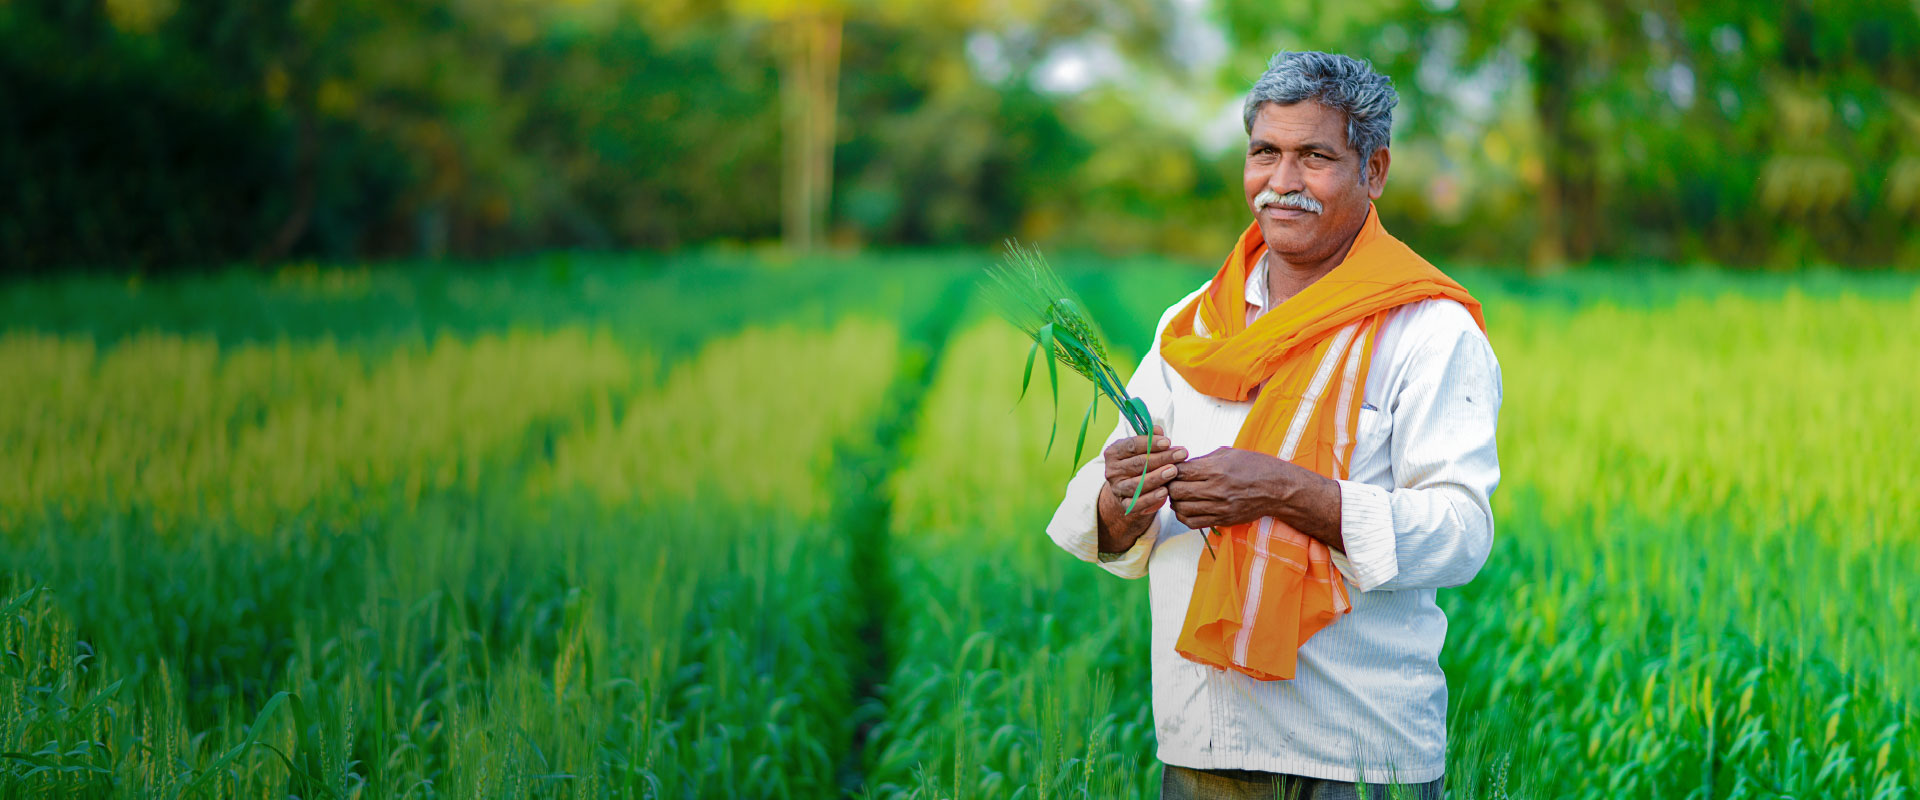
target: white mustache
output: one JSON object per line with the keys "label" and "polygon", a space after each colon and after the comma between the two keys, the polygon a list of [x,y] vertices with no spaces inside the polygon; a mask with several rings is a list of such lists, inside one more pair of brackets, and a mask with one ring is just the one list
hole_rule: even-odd
{"label": "white mustache", "polygon": [[1322,213],[1323,209],[1321,203],[1301,192],[1292,192],[1282,195],[1270,189],[1264,189],[1254,199],[1256,214],[1268,205],[1277,205],[1282,208],[1301,210],[1316,214]]}

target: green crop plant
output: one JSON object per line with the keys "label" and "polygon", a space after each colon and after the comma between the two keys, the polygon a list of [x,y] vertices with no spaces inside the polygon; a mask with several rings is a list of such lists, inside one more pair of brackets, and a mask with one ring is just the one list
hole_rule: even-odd
{"label": "green crop plant", "polygon": [[869,425],[898,359],[899,335],[891,325],[845,318],[823,333],[805,333],[794,327],[755,329],[709,344],[702,357],[671,373],[661,388],[649,388],[629,397],[597,395],[583,424],[556,442],[552,467],[533,481],[542,492],[584,486],[604,501],[680,504],[701,493],[717,493],[716,501],[778,509],[802,519],[824,515],[830,497],[824,482],[831,467],[832,445]]}
{"label": "green crop plant", "polygon": [[[1006,407],[1019,376],[1000,368],[1032,341],[1008,326],[982,321],[966,326],[949,346],[924,400],[907,459],[891,480],[893,575],[899,601],[889,614],[888,641],[896,659],[881,702],[885,712],[867,748],[867,786],[876,798],[1137,797],[1153,776],[1144,651],[1129,656],[1130,645],[1145,642],[1144,585],[1119,581],[1061,555],[1042,532],[1064,480],[1057,466],[1045,464],[1045,433],[1052,424],[1050,409],[1034,403]],[[1117,422],[1113,410],[1103,405],[1094,422],[1104,432]],[[1068,397],[1093,391],[1075,378],[1061,388]]]}
{"label": "green crop plant", "polygon": [[331,396],[363,369],[357,359],[324,343],[301,347],[242,346],[224,354],[212,339],[149,332],[100,348],[91,338],[16,332],[0,335],[0,361],[7,375],[0,383],[0,448],[9,455],[0,461],[0,522],[47,512],[70,515],[139,507],[172,511],[188,502],[196,484],[231,476],[234,439],[297,396]]}
{"label": "green crop plant", "polygon": [[471,488],[483,461],[525,435],[539,421],[568,412],[596,391],[632,385],[632,372],[649,370],[647,359],[627,357],[603,336],[563,331],[484,336],[472,342],[443,338],[430,345],[396,347],[376,369],[326,343],[239,346],[224,354],[213,340],[147,333],[98,354],[90,340],[11,335],[0,339],[0,358],[18,357],[19,381],[7,382],[17,401],[0,407],[0,441],[13,455],[0,464],[0,496],[9,512],[22,513],[50,504],[68,514],[137,509],[169,519],[234,516],[249,527],[266,527],[293,514],[377,513],[376,504],[413,502],[424,492],[461,483]]}
{"label": "green crop plant", "polygon": [[[1078,465],[1083,455],[1087,432],[1100,398],[1105,398],[1125,418],[1136,435],[1149,435],[1152,431],[1151,415],[1143,402],[1126,394],[1126,383],[1111,365],[1098,328],[1081,302],[1076,299],[1040,252],[1009,241],[1005,261],[988,270],[987,295],[1003,317],[1031,339],[1020,388],[1022,400],[1032,381],[1036,358],[1043,355],[1056,416],[1059,403],[1059,365],[1064,365],[1090,383],[1097,392],[1089,402],[1078,432],[1072,464]],[[1057,433],[1057,422],[1049,428],[1047,452],[1051,452]]]}
{"label": "green crop plant", "polygon": [[[1892,510],[1913,505],[1913,489],[1891,479],[1920,464],[1888,435],[1920,424],[1906,365],[1920,356],[1920,297],[1810,296],[1790,289],[1776,296],[1681,296],[1635,306],[1603,303],[1574,308],[1512,303],[1489,307],[1492,335],[1507,381],[1500,442],[1505,482],[1496,498],[1497,548],[1480,578],[1445,600],[1455,623],[1446,652],[1448,673],[1480,676],[1456,689],[1457,705],[1523,730],[1549,763],[1586,765],[1566,797],[1704,791],[1710,796],[1803,795],[1893,797],[1914,784],[1920,743],[1912,687],[1920,672],[1912,632],[1920,596],[1898,565],[1920,558],[1920,533]],[[1552,713],[1503,712],[1519,697]]]}

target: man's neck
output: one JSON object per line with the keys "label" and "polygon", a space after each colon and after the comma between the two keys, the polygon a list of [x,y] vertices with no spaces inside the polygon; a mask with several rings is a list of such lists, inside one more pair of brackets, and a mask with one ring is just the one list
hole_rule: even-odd
{"label": "man's neck", "polygon": [[1268,268],[1267,280],[1269,300],[1268,307],[1273,308],[1294,296],[1343,263],[1358,236],[1359,228],[1346,238],[1346,242],[1326,259],[1307,264],[1294,264],[1269,248],[1267,256]]}

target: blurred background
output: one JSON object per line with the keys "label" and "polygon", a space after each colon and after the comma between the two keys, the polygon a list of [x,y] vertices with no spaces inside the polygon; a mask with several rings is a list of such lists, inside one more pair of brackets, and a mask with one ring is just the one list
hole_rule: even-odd
{"label": "blurred background", "polygon": [[1920,260],[1920,10],[1905,0],[1757,5],[1721,0],[1347,0],[1280,4],[1239,0],[718,0],[0,0],[0,271],[36,273],[75,267],[151,272],[243,262],[491,257],[554,249],[604,251],[745,245],[779,253],[994,244],[1009,236],[1104,255],[1151,253],[1210,264],[1244,223],[1238,186],[1241,96],[1276,49],[1325,49],[1371,59],[1400,89],[1391,184],[1381,206],[1391,229],[1438,262],[1545,271],[1592,263],[1664,262],[1775,270],[1817,265],[1907,269]]}

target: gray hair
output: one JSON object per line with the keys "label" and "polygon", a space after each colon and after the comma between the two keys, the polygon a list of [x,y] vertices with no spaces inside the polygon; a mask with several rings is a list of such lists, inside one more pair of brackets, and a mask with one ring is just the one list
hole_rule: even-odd
{"label": "gray hair", "polygon": [[1291,105],[1309,99],[1346,115],[1348,144],[1360,155],[1362,177],[1366,177],[1368,161],[1373,152],[1389,144],[1393,110],[1399,100],[1389,78],[1374,71],[1369,62],[1343,55],[1315,52],[1281,52],[1272,58],[1267,69],[1256,82],[1246,98],[1243,111],[1245,126],[1249,134],[1260,107],[1268,103]]}

